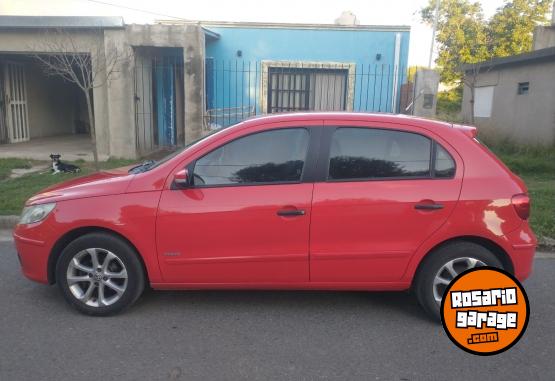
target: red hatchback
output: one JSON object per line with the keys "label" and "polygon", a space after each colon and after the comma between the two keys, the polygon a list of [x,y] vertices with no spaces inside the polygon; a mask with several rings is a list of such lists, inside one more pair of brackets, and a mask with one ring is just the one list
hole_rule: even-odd
{"label": "red hatchback", "polygon": [[529,200],[524,183],[475,139],[475,128],[409,117],[382,114],[314,113],[269,116],[246,121],[207,137],[158,162],[148,162],[136,167],[98,173],[53,186],[28,200],[14,235],[24,275],[30,279],[49,284],[57,283],[65,299],[81,312],[94,315],[113,314],[136,302],[147,282],[153,289],[303,289],[342,290],[414,290],[422,307],[436,317],[445,288],[458,273],[473,267],[487,265],[505,269],[523,281],[531,272],[536,240],[528,224]]}

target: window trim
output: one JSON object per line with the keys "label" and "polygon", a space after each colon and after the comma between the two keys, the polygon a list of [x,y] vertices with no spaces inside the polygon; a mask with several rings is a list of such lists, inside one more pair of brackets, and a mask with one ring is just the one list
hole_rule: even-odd
{"label": "window trim", "polygon": [[[283,67],[268,66],[268,77],[267,102],[266,109],[269,114],[275,113],[292,112],[307,112],[312,110],[310,101],[311,87],[311,78],[312,74],[324,73],[337,75],[344,75],[345,79],[345,87],[342,95],[343,101],[341,105],[342,110],[336,111],[345,111],[347,107],[348,86],[349,74],[348,68],[312,68],[293,66],[287,67]],[[295,93],[297,92],[303,94],[306,104],[306,108],[298,107],[272,106],[272,100],[277,97],[276,105],[279,101],[279,93]],[[279,75],[300,75],[305,77],[305,83],[308,88],[300,89],[289,89],[279,88],[280,84]],[[272,75],[277,75],[278,79],[276,85],[276,89],[271,88]],[[288,100],[292,100],[290,94]],[[274,90],[276,93],[274,96]]]}
{"label": "window trim", "polygon": [[[376,126],[354,126],[342,125],[340,126],[332,126],[326,127],[326,132],[322,138],[321,151],[321,163],[318,170],[319,179],[323,182],[329,183],[352,182],[396,181],[417,180],[448,180],[456,178],[457,168],[457,163],[452,154],[446,148],[431,137],[418,132],[411,131],[398,128],[387,128]],[[431,144],[430,155],[430,174],[427,176],[407,176],[385,177],[354,178],[350,179],[329,179],[329,171],[332,139],[336,131],[343,128],[353,129],[355,128],[373,130],[379,130],[409,133],[419,135],[429,140]],[[455,168],[454,174],[449,177],[435,177],[435,162],[437,151],[437,144],[445,150],[452,160]]]}
{"label": "window trim", "polygon": [[518,82],[517,85],[517,95],[529,95],[530,89],[530,82],[528,81],[524,82]]}
{"label": "window trim", "polygon": [[336,69],[347,70],[348,74],[346,86],[346,107],[345,111],[348,112],[353,110],[353,106],[355,93],[355,79],[354,77],[356,64],[351,62],[315,61],[299,61],[277,60],[261,60],[261,87],[259,105],[262,114],[268,113],[268,94],[269,68],[282,68],[286,69],[290,68],[309,69]]}
{"label": "window trim", "polygon": [[[297,184],[308,182],[313,182],[314,173],[314,168],[316,163],[317,157],[313,151],[318,148],[321,130],[322,126],[287,126],[261,130],[236,137],[222,144],[199,157],[193,160],[187,167],[190,174],[190,183],[187,189],[195,189],[218,188],[251,186],[259,186]],[[289,130],[291,129],[302,129],[307,131],[308,135],[308,140],[307,151],[305,155],[303,168],[299,181],[261,182],[241,183],[221,184],[194,185],[194,171],[197,161],[226,145],[238,140],[258,134],[273,131]]]}

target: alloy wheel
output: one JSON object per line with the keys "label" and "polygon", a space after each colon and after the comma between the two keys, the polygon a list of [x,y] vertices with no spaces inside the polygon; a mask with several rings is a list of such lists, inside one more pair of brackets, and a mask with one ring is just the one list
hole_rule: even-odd
{"label": "alloy wheel", "polygon": [[484,262],[478,259],[470,257],[460,257],[449,261],[442,266],[436,274],[433,281],[433,295],[436,303],[441,304],[444,292],[451,281],[462,272],[473,268],[487,266]]}
{"label": "alloy wheel", "polygon": [[111,305],[119,300],[127,289],[128,279],[127,271],[121,259],[115,254],[110,251],[99,248],[90,248],[80,251],[74,255],[69,264],[67,270],[66,278],[69,289],[75,298],[85,304],[92,307],[102,307]]}

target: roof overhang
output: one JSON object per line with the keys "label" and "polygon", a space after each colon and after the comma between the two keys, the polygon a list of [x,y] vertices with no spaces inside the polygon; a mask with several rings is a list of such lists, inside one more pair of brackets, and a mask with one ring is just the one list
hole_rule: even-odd
{"label": "roof overhang", "polygon": [[205,37],[208,41],[212,41],[220,39],[220,34],[211,30],[206,28],[207,27],[202,27],[202,31],[204,32]]}

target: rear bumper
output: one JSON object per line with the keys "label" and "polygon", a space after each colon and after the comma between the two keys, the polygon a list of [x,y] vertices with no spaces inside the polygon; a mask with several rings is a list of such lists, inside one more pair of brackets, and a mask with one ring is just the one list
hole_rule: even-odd
{"label": "rear bumper", "polygon": [[510,246],[507,251],[511,259],[513,265],[515,277],[520,281],[524,281],[532,274],[533,268],[534,257],[537,245],[537,240],[528,223],[524,223],[520,228],[505,236]]}

